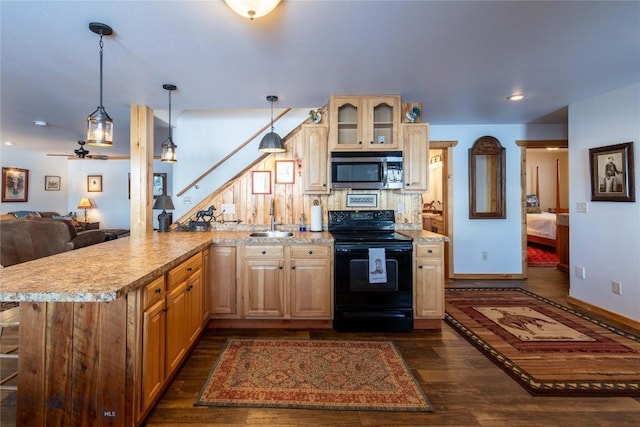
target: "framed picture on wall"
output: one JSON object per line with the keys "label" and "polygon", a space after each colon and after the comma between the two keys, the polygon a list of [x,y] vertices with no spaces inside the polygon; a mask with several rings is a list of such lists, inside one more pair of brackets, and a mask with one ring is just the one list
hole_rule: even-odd
{"label": "framed picture on wall", "polygon": [[100,175],[88,175],[87,178],[87,191],[90,192],[102,192],[102,176]]}
{"label": "framed picture on wall", "polygon": [[600,147],[589,149],[591,184],[591,201],[597,201],[630,202],[635,202],[635,188],[633,142]]}
{"label": "framed picture on wall", "polygon": [[275,184],[293,184],[295,181],[295,176],[294,172],[295,168],[295,161],[291,160],[287,160],[283,161],[275,161]]}
{"label": "framed picture on wall", "polygon": [[159,196],[167,194],[167,173],[153,173],[153,197],[154,199]]}
{"label": "framed picture on wall", "polygon": [[2,194],[1,198],[2,202],[28,202],[28,185],[29,171],[25,169],[2,167]]}
{"label": "framed picture on wall", "polygon": [[45,176],[45,191],[60,191],[61,181],[61,177],[59,176]]}
{"label": "framed picture on wall", "polygon": [[271,194],[271,171],[253,171],[251,179],[252,185],[252,194]]}

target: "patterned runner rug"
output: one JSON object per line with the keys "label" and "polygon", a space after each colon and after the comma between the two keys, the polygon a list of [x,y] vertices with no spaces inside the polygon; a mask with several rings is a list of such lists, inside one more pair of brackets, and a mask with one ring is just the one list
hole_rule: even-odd
{"label": "patterned runner rug", "polygon": [[390,342],[349,341],[229,339],[209,375],[195,404],[199,406],[234,406],[383,411],[434,411],[420,386],[412,375],[394,344]]}
{"label": "patterned runner rug", "polygon": [[535,395],[584,396],[640,396],[640,337],[632,335],[583,314],[527,291],[517,288],[458,288],[445,290],[446,322],[522,385],[526,390]]}

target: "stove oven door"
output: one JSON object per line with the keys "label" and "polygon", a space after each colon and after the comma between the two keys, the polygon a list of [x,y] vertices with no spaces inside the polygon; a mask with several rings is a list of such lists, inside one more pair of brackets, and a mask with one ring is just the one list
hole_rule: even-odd
{"label": "stove oven door", "polygon": [[[338,330],[359,331],[393,331],[413,329],[412,293],[412,244],[390,245],[388,243],[348,244],[335,243],[334,270],[335,299],[334,316],[334,328]],[[369,273],[369,249],[373,247],[385,248],[387,281],[383,283],[371,283]]]}

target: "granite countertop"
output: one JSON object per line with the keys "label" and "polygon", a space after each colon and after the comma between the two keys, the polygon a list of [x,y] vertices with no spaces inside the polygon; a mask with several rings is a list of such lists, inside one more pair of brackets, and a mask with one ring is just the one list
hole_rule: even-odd
{"label": "granite countertop", "polygon": [[[331,244],[334,240],[329,232],[293,232],[293,236],[281,238],[258,238],[249,236],[252,230],[225,231],[215,230],[206,232],[172,232],[164,233],[152,232],[118,239],[0,269],[0,301],[105,302],[112,301],[147,283],[178,265],[194,254],[214,244],[220,245],[275,244]],[[419,242],[433,242],[448,241],[448,237],[424,230],[397,230]]]}
{"label": "granite countertop", "polygon": [[396,230],[401,233],[408,236],[413,238],[415,242],[420,243],[443,242],[447,242],[450,240],[448,236],[436,233],[421,229],[423,230]]}
{"label": "granite countertop", "polygon": [[178,265],[189,257],[213,244],[237,245],[246,244],[282,244],[329,243],[334,242],[329,232],[294,232],[293,237],[281,238],[249,238],[250,230],[232,231],[146,233],[142,235],[122,238],[46,257],[0,269],[0,301],[48,301],[103,302],[112,301],[147,283]]}

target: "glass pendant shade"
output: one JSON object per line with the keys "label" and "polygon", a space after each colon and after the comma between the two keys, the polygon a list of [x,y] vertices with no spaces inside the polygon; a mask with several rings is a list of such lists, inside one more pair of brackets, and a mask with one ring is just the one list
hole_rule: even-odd
{"label": "glass pendant shade", "polygon": [[100,50],[99,55],[100,59],[99,104],[96,110],[88,116],[87,139],[86,143],[89,145],[109,147],[113,145],[113,122],[105,110],[103,106],[103,36],[109,36],[113,34],[112,28],[108,25],[96,22],[89,23],[89,29],[100,36],[100,43],[99,41]]}
{"label": "glass pendant shade", "polygon": [[280,136],[274,131],[273,120],[273,102],[277,101],[278,97],[274,95],[270,95],[266,98],[271,104],[271,132],[267,133],[262,139],[259,146],[259,151],[267,153],[273,153],[284,152],[286,151],[283,144]]}
{"label": "glass pendant shade", "polygon": [[106,112],[103,106],[99,106],[88,118],[87,144],[95,146],[113,146],[113,121]]}
{"label": "glass pendant shade", "polygon": [[169,136],[163,143],[161,147],[161,162],[166,163],[177,163],[177,152],[176,154],[177,145],[173,141],[172,136],[171,113],[171,92],[177,89],[177,86],[172,84],[164,84],[163,88],[168,91],[169,95]]}
{"label": "glass pendant shade", "polygon": [[177,146],[173,141],[170,136],[162,145],[161,158],[161,162],[168,163],[177,163],[177,156],[176,152]]}
{"label": "glass pendant shade", "polygon": [[268,14],[279,4],[281,0],[225,0],[225,3],[234,11],[240,15],[249,18],[251,21],[255,18],[259,18]]}

